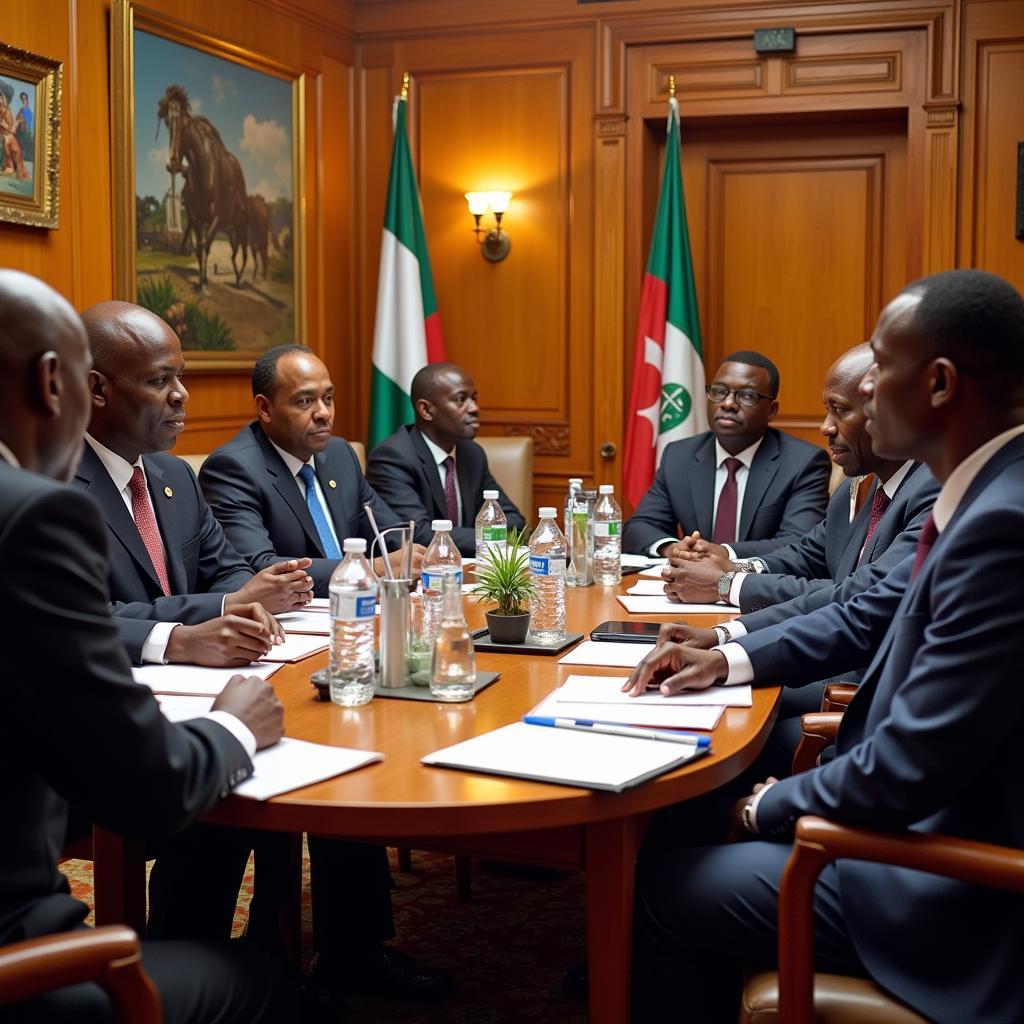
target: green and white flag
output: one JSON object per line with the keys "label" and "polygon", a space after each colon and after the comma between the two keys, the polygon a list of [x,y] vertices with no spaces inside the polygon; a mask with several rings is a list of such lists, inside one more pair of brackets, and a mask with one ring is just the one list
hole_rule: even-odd
{"label": "green and white flag", "polygon": [[407,102],[403,94],[394,100],[394,140],[381,249],[373,352],[368,445],[370,450],[402,425],[413,422],[414,415],[410,397],[411,379],[426,363],[444,361],[445,352],[426,243],[419,192],[409,149],[406,125]]}

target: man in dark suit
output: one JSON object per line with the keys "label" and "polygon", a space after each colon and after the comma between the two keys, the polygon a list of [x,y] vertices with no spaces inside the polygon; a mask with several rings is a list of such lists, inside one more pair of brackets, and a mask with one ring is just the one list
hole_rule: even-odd
{"label": "man in dark suit", "polygon": [[[0,611],[15,640],[7,650],[4,677],[5,714],[0,725],[0,813],[5,827],[0,849],[0,945],[81,927],[89,908],[73,898],[57,864],[70,800],[89,811],[97,822],[128,835],[160,839],[186,826],[253,771],[249,754],[282,736],[283,712],[269,684],[255,677],[234,676],[207,717],[175,725],[166,721],[149,689],[132,682],[129,663],[108,606],[105,527],[92,500],[55,482],[69,479],[77,462],[89,410],[86,376],[91,362],[86,337],[76,314],[54,291],[28,275],[0,270],[0,558],[3,564]],[[144,943],[144,963],[160,994],[165,1022],[276,1022],[287,1018],[279,971],[260,950],[226,943]],[[0,1020],[109,1021],[113,1016],[108,997],[95,985],[78,985],[0,1013]]]}
{"label": "man in dark suit", "polygon": [[203,497],[189,465],[167,453],[183,428],[188,392],[179,380],[184,367],[179,339],[167,324],[149,311],[129,303],[104,302],[82,314],[95,364],[88,374],[92,411],[82,458],[74,482],[101,506],[110,534],[110,583],[114,613],[133,661],[181,661],[217,665],[246,664],[262,656],[281,631],[266,611],[285,611],[308,603],[312,582],[303,563],[280,563],[255,576],[226,540]]}
{"label": "man in dark suit", "polygon": [[[653,681],[666,693],[722,682],[777,681],[782,675],[814,678],[825,668],[871,659],[859,690],[843,719],[834,760],[802,775],[758,786],[736,806],[736,816],[755,841],[727,846],[687,848],[652,842],[639,867],[634,967],[635,1012],[637,1020],[733,1021],[741,969],[774,963],[778,886],[794,823],[803,814],[819,814],[846,824],[922,834],[947,834],[1024,849],[1024,810],[1018,789],[1021,772],[1019,666],[1024,650],[1018,619],[1024,591],[1019,559],[1024,555],[1024,300],[1009,283],[981,271],[952,271],[915,282],[884,309],[871,344],[876,359],[863,382],[873,447],[887,458],[915,458],[925,462],[943,485],[914,554],[867,592],[707,652],[671,643],[661,646],[630,679],[631,692],[641,693]],[[824,870],[815,891],[816,960],[823,969],[870,974],[877,983],[923,1015],[943,1024],[973,1020],[1010,1023],[1024,1019],[1024,991],[1019,972],[1022,899],[926,873],[845,860]]]}
{"label": "man in dark suit", "polygon": [[678,530],[685,536],[698,532],[700,536],[726,546],[731,558],[760,555],[794,541],[812,529],[825,516],[829,472],[827,455],[819,448],[768,427],[778,410],[779,374],[774,364],[760,353],[742,351],[728,355],[707,387],[709,431],[667,446],[652,484],[623,530],[623,550],[665,557],[676,543]]}
{"label": "man in dark suit", "polygon": [[[257,572],[283,558],[310,557],[316,596],[327,597],[330,578],[341,558],[341,545],[346,537],[363,537],[369,545],[375,537],[363,505],[369,505],[380,530],[404,524],[366,482],[354,452],[345,440],[331,435],[334,416],[334,389],[326,366],[304,345],[287,345],[268,350],[254,365],[252,387],[257,419],[205,459],[199,478],[202,489],[230,542]],[[420,547],[413,557],[417,570],[422,551]],[[379,576],[384,572],[381,559],[374,563]],[[393,533],[388,540],[397,547],[398,539]],[[397,568],[397,552],[390,555]]]}
{"label": "man in dark suit", "polygon": [[523,516],[490,474],[485,450],[474,440],[480,427],[476,384],[466,371],[451,363],[434,363],[420,369],[411,382],[410,396],[415,412],[415,423],[403,426],[373,449],[368,458],[367,475],[369,482],[400,518],[416,521],[415,539],[426,546],[432,538],[431,521],[448,518],[453,524],[451,536],[462,555],[475,556],[475,520],[484,502],[483,491],[496,490],[510,530],[525,528]]}

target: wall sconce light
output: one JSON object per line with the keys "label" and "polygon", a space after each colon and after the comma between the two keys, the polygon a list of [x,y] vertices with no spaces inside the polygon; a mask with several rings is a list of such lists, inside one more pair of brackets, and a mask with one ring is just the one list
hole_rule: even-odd
{"label": "wall sconce light", "polygon": [[[512,192],[494,191],[492,192],[470,192],[465,194],[469,209],[474,218],[476,238],[484,258],[491,262],[501,262],[510,252],[510,239],[507,233],[502,231],[502,219],[512,196]],[[481,226],[481,218],[489,209],[494,215],[495,227],[490,229]]]}

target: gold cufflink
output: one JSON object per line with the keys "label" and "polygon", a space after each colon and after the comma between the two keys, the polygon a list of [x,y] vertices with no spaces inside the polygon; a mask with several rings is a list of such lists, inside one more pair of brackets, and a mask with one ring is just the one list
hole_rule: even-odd
{"label": "gold cufflink", "polygon": [[171,487],[167,486],[164,489],[164,493],[167,498],[173,498],[173,492]]}
{"label": "gold cufflink", "polygon": [[335,480],[332,479],[328,481],[329,488],[336,489],[337,485]]}

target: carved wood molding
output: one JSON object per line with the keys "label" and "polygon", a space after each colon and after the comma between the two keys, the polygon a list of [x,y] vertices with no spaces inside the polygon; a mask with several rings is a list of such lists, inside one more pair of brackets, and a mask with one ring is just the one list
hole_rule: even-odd
{"label": "carved wood molding", "polygon": [[568,456],[571,450],[570,445],[569,426],[567,422],[546,424],[520,424],[508,425],[504,427],[504,435],[509,436],[529,436],[534,440],[534,455],[557,456]]}
{"label": "carved wood molding", "polygon": [[596,133],[599,138],[608,139],[626,136],[626,117],[616,114],[599,114],[595,116]]}

